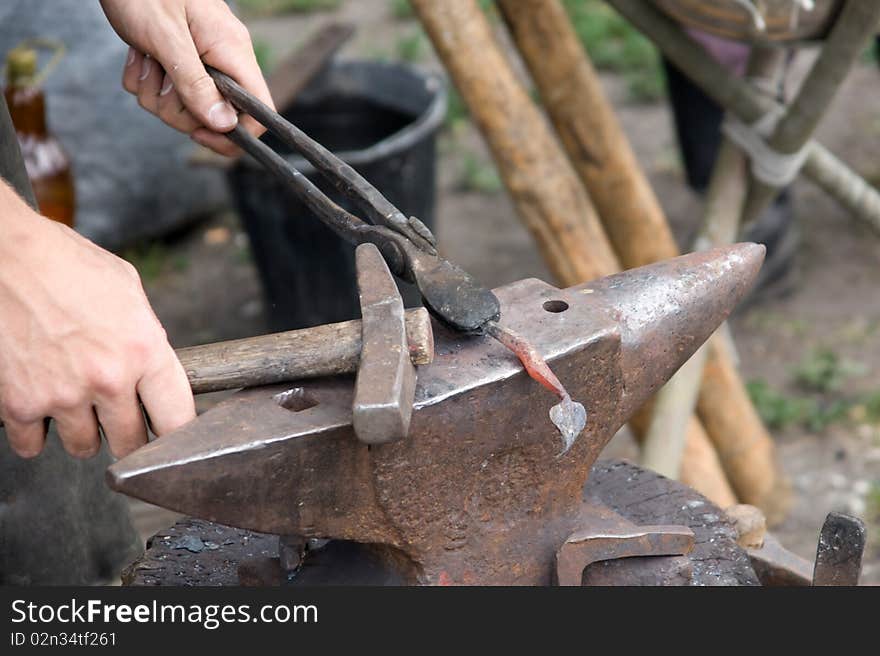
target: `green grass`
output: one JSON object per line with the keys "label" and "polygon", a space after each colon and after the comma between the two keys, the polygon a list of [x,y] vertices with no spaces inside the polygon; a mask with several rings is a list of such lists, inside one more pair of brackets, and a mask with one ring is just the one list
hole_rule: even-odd
{"label": "green grass", "polygon": [[766,381],[758,379],[747,382],[746,387],[753,403],[762,420],[771,429],[783,429],[794,424],[803,423],[809,412],[808,403],[803,399],[786,395],[771,387]]}
{"label": "green grass", "polygon": [[786,394],[770,386],[765,380],[750,380],[746,386],[750,397],[762,421],[771,429],[783,429],[793,426],[800,426],[814,433],[823,433],[830,425],[841,423],[847,420],[851,409],[855,404],[852,400],[841,398],[828,399]]}
{"label": "green grass", "polygon": [[391,15],[397,20],[408,20],[414,18],[414,12],[410,4],[409,0],[391,0],[390,5]]}
{"label": "green grass", "polygon": [[460,95],[454,87],[450,86],[448,94],[447,112],[444,121],[445,127],[449,129],[455,129],[469,119],[469,111],[466,104]]}
{"label": "green grass", "polygon": [[253,44],[254,52],[259,66],[262,72],[266,74],[270,71],[273,63],[273,58],[274,54],[271,46],[267,41],[260,39],[254,39]]}
{"label": "green grass", "polygon": [[836,352],[827,348],[817,348],[807,353],[792,372],[790,382],[798,392],[789,394],[772,387],[764,380],[754,380],[747,383],[747,390],[760,416],[768,427],[782,429],[796,424],[810,431],[820,433],[826,430],[830,425],[845,422],[861,422],[880,423],[880,390],[865,394],[847,394],[843,392],[844,383],[850,376],[865,374],[865,369],[840,357]]}
{"label": "green grass", "polygon": [[335,9],[341,4],[342,0],[238,0],[239,6],[248,13],[260,15],[273,15],[285,13],[306,13],[316,11],[325,11]]}
{"label": "green grass", "polygon": [[427,38],[421,29],[419,29],[411,33],[399,37],[395,43],[395,55],[398,60],[410,63],[414,63],[423,60],[427,53],[428,47]]}
{"label": "green grass", "polygon": [[502,189],[503,185],[495,166],[491,163],[483,161],[470,153],[464,155],[460,185],[463,190],[487,194],[499,193]]}
{"label": "green grass", "polygon": [[632,100],[643,102],[655,101],[662,97],[665,89],[659,56],[650,41],[633,28],[601,0],[563,0],[576,33],[598,69],[619,74],[626,82]]}
{"label": "green grass", "polygon": [[122,257],[133,265],[137,270],[142,280],[146,283],[154,282],[163,272],[172,267],[178,269],[167,248],[162,242],[149,242],[132,247],[123,252]]}
{"label": "green grass", "polygon": [[794,378],[799,387],[807,391],[825,394],[839,390],[843,382],[848,378],[863,372],[862,368],[848,361],[841,359],[837,353],[830,349],[820,348],[812,351],[801,360],[794,373]]}

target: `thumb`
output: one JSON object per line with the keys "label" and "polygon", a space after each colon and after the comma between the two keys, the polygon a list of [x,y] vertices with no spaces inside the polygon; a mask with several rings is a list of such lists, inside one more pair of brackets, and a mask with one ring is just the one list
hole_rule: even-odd
{"label": "thumb", "polygon": [[168,62],[160,54],[157,58],[170,78],[178,95],[189,112],[206,127],[217,132],[227,132],[233,129],[238,123],[237,111],[221,95],[197,53],[195,46],[191,41],[189,51],[184,55],[179,54]]}

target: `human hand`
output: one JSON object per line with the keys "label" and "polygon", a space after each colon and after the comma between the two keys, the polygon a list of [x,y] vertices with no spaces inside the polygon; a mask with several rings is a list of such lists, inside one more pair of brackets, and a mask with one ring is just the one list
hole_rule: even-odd
{"label": "human hand", "polygon": [[[140,105],[172,127],[190,135],[193,140],[221,154],[233,155],[239,150],[221,134],[234,128],[238,120],[234,107],[224,100],[204,66],[208,64],[227,74],[269,106],[273,105],[266,83],[258,65],[248,31],[222,0],[101,0],[102,7],[114,29],[130,47],[123,75],[123,87],[137,97]],[[241,123],[252,135],[259,136],[265,129],[249,116],[244,116]]]}
{"label": "human hand", "polygon": [[159,435],[172,431],[195,417],[194,403],[187,377],[145,295],[137,273],[131,265],[78,235],[72,230],[37,214],[0,180],[0,315],[4,318],[0,338],[0,412],[11,448],[24,458],[39,455],[45,442],[45,417],[53,417],[63,445],[71,455],[83,458],[95,455],[100,447],[99,423],[114,455],[122,457],[148,441],[140,401],[149,415],[153,429]]}

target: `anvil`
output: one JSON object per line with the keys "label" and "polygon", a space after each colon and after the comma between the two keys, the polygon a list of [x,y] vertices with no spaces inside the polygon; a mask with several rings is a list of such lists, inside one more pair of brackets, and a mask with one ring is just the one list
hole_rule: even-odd
{"label": "anvil", "polygon": [[[367,445],[355,438],[352,426],[353,379],[338,377],[240,391],[176,432],[152,442],[109,468],[108,481],[115,490],[177,511],[227,525],[283,535],[344,540],[366,544],[407,582],[423,584],[550,584],[555,577],[557,552],[571,554],[591,543],[590,529],[606,525],[605,511],[584,500],[582,491],[592,464],[617,430],[711,335],[752,286],[765,255],[762,245],[739,244],[659,262],[563,290],[531,278],[495,289],[506,324],[532,342],[573,395],[587,406],[587,426],[570,450],[560,456],[561,440],[546,414],[557,399],[530,379],[517,358],[489,336],[465,336],[435,324],[436,351],[433,363],[420,367],[409,436],[399,442]],[[566,562],[570,579],[579,572]],[[638,555],[631,547],[621,555]]]}

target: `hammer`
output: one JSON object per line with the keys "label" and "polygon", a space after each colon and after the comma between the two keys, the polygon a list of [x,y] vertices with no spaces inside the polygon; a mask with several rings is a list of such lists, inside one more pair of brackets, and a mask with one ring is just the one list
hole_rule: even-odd
{"label": "hammer", "polygon": [[376,246],[367,242],[356,249],[356,267],[362,319],[237,340],[179,349],[176,353],[185,370],[194,394],[265,385],[301,379],[337,375],[357,372],[353,409],[354,431],[363,442],[374,444],[396,441],[406,436],[409,427],[416,382],[415,366],[431,363],[434,355],[434,344],[430,316],[425,308],[415,308],[405,312],[401,296],[385,261]]}

